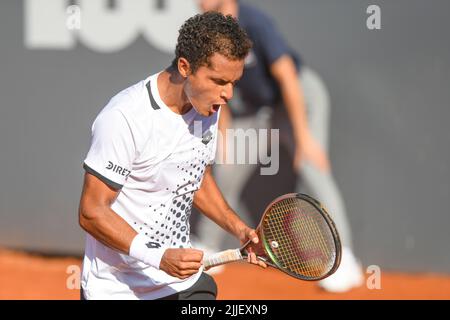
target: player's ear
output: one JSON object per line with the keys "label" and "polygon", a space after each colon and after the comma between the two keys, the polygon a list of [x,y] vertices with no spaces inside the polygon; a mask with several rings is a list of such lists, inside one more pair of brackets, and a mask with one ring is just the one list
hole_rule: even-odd
{"label": "player's ear", "polygon": [[180,74],[184,79],[192,73],[190,64],[188,60],[182,57],[181,56],[178,60],[178,70]]}

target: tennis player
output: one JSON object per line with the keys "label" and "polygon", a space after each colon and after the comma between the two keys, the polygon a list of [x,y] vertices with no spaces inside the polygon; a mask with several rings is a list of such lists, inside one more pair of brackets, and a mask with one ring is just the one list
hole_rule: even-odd
{"label": "tennis player", "polygon": [[[207,13],[189,18],[180,29],[174,60],[170,67],[122,91],[112,98],[93,122],[91,146],[84,161],[85,175],[79,210],[79,223],[87,233],[83,265],[81,299],[216,299],[217,287],[212,277],[203,272],[203,252],[191,247],[189,217],[193,205],[220,226],[235,236],[243,243],[250,240],[257,244],[259,240],[254,230],[247,226],[226,203],[212,176],[210,166],[214,162],[217,140],[217,127],[220,111],[232,97],[234,84],[242,76],[245,59],[251,47],[251,42],[234,18],[217,13]],[[265,267],[252,252],[249,257],[249,262]]]}

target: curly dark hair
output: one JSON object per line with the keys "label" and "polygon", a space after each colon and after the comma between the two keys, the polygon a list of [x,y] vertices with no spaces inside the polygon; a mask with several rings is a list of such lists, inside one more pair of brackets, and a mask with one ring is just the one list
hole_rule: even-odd
{"label": "curly dark hair", "polygon": [[251,41],[244,30],[240,28],[235,18],[230,15],[225,16],[217,12],[207,12],[202,14],[198,14],[188,19],[179,30],[179,34],[175,52],[176,57],[172,62],[172,66],[177,70],[178,59],[181,57],[185,58],[190,64],[192,73],[195,73],[198,68],[203,65],[210,65],[210,57],[215,53],[219,53],[231,60],[240,60],[245,58],[252,46]]}

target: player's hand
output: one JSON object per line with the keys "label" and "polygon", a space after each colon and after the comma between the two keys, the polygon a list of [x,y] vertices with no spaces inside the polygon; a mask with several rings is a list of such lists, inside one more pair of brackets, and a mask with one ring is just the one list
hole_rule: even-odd
{"label": "player's hand", "polygon": [[304,134],[299,143],[297,144],[294,159],[294,168],[295,172],[299,172],[301,166],[303,161],[307,161],[311,163],[316,167],[323,173],[328,173],[330,170],[330,163],[328,157],[326,153],[322,147],[312,135],[308,134]]}
{"label": "player's hand", "polygon": [[267,265],[262,261],[257,259],[255,252],[255,248],[259,243],[259,239],[257,234],[255,230],[248,227],[245,227],[241,232],[239,236],[240,241],[242,245],[246,244],[250,239],[252,243],[248,245],[246,249],[247,249],[248,254],[247,261],[250,263],[258,265],[264,268],[267,268]]}
{"label": "player's hand", "polygon": [[185,279],[194,274],[198,272],[202,264],[201,262],[203,258],[203,251],[195,249],[187,248],[171,248],[166,250],[161,260],[160,265],[160,269],[170,275],[181,279]]}

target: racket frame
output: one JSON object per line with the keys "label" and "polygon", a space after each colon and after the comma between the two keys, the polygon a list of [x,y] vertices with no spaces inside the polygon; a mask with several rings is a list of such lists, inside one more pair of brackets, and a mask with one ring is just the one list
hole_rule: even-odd
{"label": "racket frame", "polygon": [[[323,205],[315,199],[305,194],[299,193],[290,193],[278,197],[271,202],[266,208],[261,219],[256,231],[260,240],[259,244],[262,248],[264,252],[264,256],[257,253],[257,258],[263,261],[270,266],[274,267],[287,274],[298,279],[309,281],[315,281],[323,279],[334,273],[340,265],[342,252],[341,241],[336,226]],[[278,202],[293,197],[306,201],[316,208],[325,220],[333,235],[334,242],[335,246],[336,258],[332,267],[327,273],[320,277],[303,276],[292,272],[283,267],[277,260],[273,253],[269,243],[268,242],[263,231],[263,222],[273,205]],[[243,257],[246,257],[244,250],[250,242],[249,240],[241,249],[241,253]]]}
{"label": "racket frame", "polygon": [[[341,242],[336,226],[323,205],[315,199],[305,194],[299,193],[290,193],[278,197],[272,201],[269,205],[267,205],[258,225],[255,230],[260,241],[256,244],[249,240],[239,248],[243,260],[248,259],[248,253],[247,249],[250,245],[255,253],[257,259],[262,261],[268,265],[281,271],[297,279],[308,281],[315,281],[323,279],[334,273],[340,265],[342,253]],[[277,260],[273,254],[267,239],[266,238],[263,231],[263,222],[273,205],[278,202],[290,198],[297,198],[307,202],[317,209],[324,219],[333,235],[336,257],[333,265],[329,271],[320,277],[303,276],[292,272],[283,267]],[[221,263],[221,264],[228,263],[236,260]],[[212,265],[207,268],[216,266]]]}

